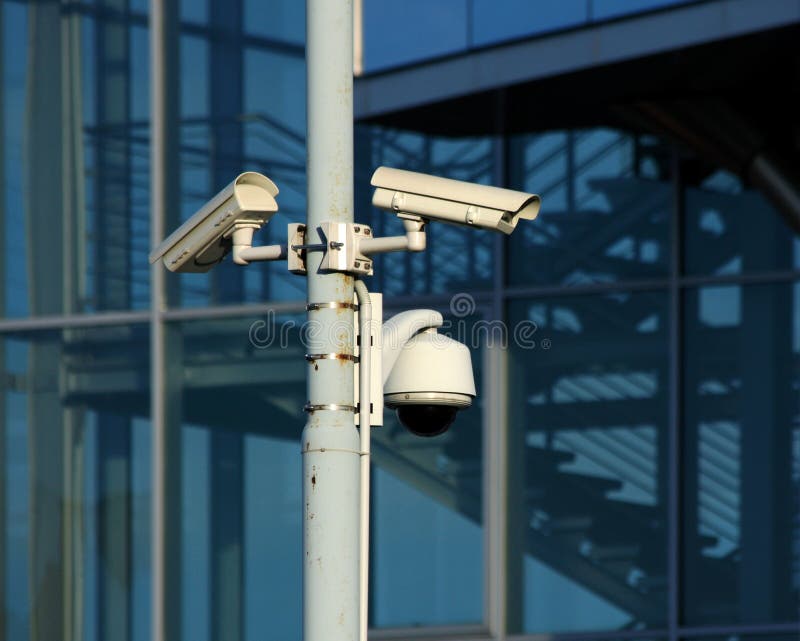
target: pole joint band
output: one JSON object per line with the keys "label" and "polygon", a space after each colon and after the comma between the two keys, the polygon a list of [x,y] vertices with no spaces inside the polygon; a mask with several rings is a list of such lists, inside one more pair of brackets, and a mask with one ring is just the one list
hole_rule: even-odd
{"label": "pole joint band", "polygon": [[319,354],[305,354],[305,359],[310,362],[313,362],[319,360],[348,360],[357,363],[358,361],[358,357],[352,354],[340,353],[323,353]]}
{"label": "pole joint band", "polygon": [[309,303],[305,306],[307,311],[315,311],[323,309],[351,309],[355,311],[358,309],[358,305],[351,302],[341,302],[335,301],[333,302]]}
{"label": "pole joint band", "polygon": [[306,412],[311,413],[324,410],[333,411],[350,411],[355,413],[357,409],[354,405],[332,404],[316,404],[306,403],[302,409]]}

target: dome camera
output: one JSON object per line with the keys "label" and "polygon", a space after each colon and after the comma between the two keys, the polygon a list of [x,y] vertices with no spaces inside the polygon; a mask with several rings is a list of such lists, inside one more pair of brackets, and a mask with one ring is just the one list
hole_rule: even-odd
{"label": "dome camera", "polygon": [[470,406],[476,393],[469,349],[464,345],[448,337],[438,334],[435,328],[428,328],[411,337],[401,350],[384,384],[384,403],[390,408],[395,408],[399,422],[416,435],[426,437],[436,436],[445,432],[454,421],[458,411]]}

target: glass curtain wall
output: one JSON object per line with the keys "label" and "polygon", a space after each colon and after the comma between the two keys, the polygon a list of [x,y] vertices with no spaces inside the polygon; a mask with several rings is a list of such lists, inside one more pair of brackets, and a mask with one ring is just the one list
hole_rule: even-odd
{"label": "glass curtain wall", "polygon": [[0,2],[0,133],[3,143],[0,155],[0,223],[4,250],[0,268],[0,359],[2,363],[0,455],[0,575],[0,639],[146,639],[150,637],[151,431],[149,404],[149,274],[145,260],[149,249],[149,82],[146,8],[121,0],[100,0],[92,3]]}
{"label": "glass curtain wall", "polygon": [[[382,164],[535,191],[544,196],[542,215],[509,238],[434,224],[425,254],[383,256],[368,286],[385,294],[385,316],[412,307],[432,307],[446,314],[446,332],[470,346],[480,397],[445,436],[421,442],[404,432],[389,413],[374,437],[371,623],[385,637],[479,638],[547,634],[561,639],[787,637],[798,627],[800,463],[800,250],[766,201],[724,172],[702,172],[661,139],[608,129],[561,131],[507,138],[446,139],[372,127],[357,130],[357,216],[381,234],[395,233],[396,221],[369,206],[371,171]],[[297,440],[302,426],[304,283],[275,264],[238,269],[226,264],[207,275],[167,276],[170,306],[153,314],[147,257],[150,241],[148,14],[143,1],[107,0],[91,3],[3,2],[0,96],[3,258],[0,265],[0,359],[3,364],[0,496],[0,639],[125,641],[151,638],[153,398],[169,433],[169,611],[171,639],[300,639],[300,459]],[[172,228],[245,168],[264,172],[279,183],[281,212],[257,242],[279,239],[284,222],[304,219],[305,187],[303,3],[207,0],[175,5],[176,76],[176,209],[166,213]],[[151,386],[150,340],[163,332],[163,387]]]}
{"label": "glass curtain wall", "polygon": [[509,468],[508,627],[515,633],[575,632],[649,629],[672,638],[716,628],[736,637],[744,624],[769,632],[798,630],[798,480],[798,388],[800,384],[797,240],[765,200],[728,173],[705,168],[657,138],[596,129],[521,136],[509,141],[511,185],[541,193],[544,205],[537,221],[508,241],[508,322],[534,322],[547,349],[512,347],[509,375]]}

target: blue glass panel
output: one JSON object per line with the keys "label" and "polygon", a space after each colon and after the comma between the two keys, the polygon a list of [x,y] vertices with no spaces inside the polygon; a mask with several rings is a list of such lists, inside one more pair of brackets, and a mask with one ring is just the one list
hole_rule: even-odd
{"label": "blue glass panel", "polygon": [[561,0],[557,2],[530,2],[530,0],[472,0],[472,46],[478,46],[582,24],[589,18],[587,0]]}
{"label": "blue glass panel", "polygon": [[623,132],[605,129],[591,129],[522,136],[511,141],[511,163],[512,187],[539,194],[542,198],[542,207],[537,220],[519,225],[509,242],[509,279],[512,284],[559,284],[570,285],[667,276],[668,262],[669,221],[674,206],[669,172],[668,153],[663,142],[651,137],[636,137]]}
{"label": "blue glass panel", "polygon": [[[266,243],[286,243],[286,225],[291,222],[301,222],[306,219],[305,76],[305,64],[302,57],[291,56],[266,50],[248,50],[245,55],[245,76],[246,80],[244,103],[245,115],[245,168],[263,172],[276,182],[280,190],[278,198],[280,211],[258,235],[259,242]],[[256,301],[268,299],[292,300],[305,298],[305,280],[287,271],[284,262],[250,265],[245,271],[245,296],[247,300]],[[261,82],[259,78],[269,78],[269,82]]]}
{"label": "blue glass panel", "polygon": [[[208,43],[205,39],[193,36],[182,36],[180,41],[181,81],[181,92],[180,97],[181,115],[183,119],[192,120],[208,117],[209,103],[208,68]],[[185,125],[181,132],[185,136],[189,136]]]}
{"label": "blue glass panel", "polygon": [[757,191],[745,188],[736,176],[721,170],[713,173],[696,186],[688,186],[685,192],[686,221],[685,230],[685,270],[691,274],[728,274],[788,270],[800,267],[800,241],[789,228],[776,210]]}
{"label": "blue glass panel", "polygon": [[185,21],[199,23],[203,24],[208,22],[209,0],[180,0],[180,20]]}
{"label": "blue glass panel", "polygon": [[363,17],[364,40],[363,44],[365,70],[372,71],[400,65],[466,49],[468,45],[467,29],[468,7],[466,0],[440,0],[433,2],[426,0],[406,0],[402,3],[391,0],[364,0]]}
{"label": "blue glass panel", "polygon": [[372,625],[376,627],[396,627],[475,623],[480,623],[482,606],[481,602],[482,562],[481,550],[483,533],[480,524],[432,496],[432,490],[414,486],[420,483],[404,479],[402,471],[396,476],[377,468],[373,476],[373,503],[374,507],[373,534],[377,543],[372,559],[372,571],[376,581],[372,587]]}
{"label": "blue glass panel", "polygon": [[28,275],[26,270],[27,250],[25,224],[25,195],[23,189],[24,123],[26,106],[26,70],[28,62],[27,36],[28,32],[27,5],[14,3],[2,3],[2,40],[0,44],[3,50],[2,91],[3,185],[2,195],[3,263],[3,288],[4,316],[25,316],[30,312],[26,293],[28,286]]}
{"label": "blue glass panel", "polygon": [[509,624],[512,632],[556,632],[663,626],[666,618],[667,534],[666,520],[667,484],[665,465],[667,458],[667,296],[662,293],[619,294],[548,298],[512,303],[510,317],[514,340],[511,344],[509,462]]}
{"label": "blue glass panel", "polygon": [[631,14],[641,13],[651,10],[665,8],[675,5],[686,4],[695,0],[591,0],[591,20],[601,20]]}
{"label": "blue glass panel", "polygon": [[181,611],[184,639],[194,641],[221,638],[223,629],[253,641],[263,638],[267,629],[271,638],[290,640],[301,638],[302,578],[301,458],[298,441],[306,418],[302,410],[306,395],[306,364],[299,338],[301,316],[268,317],[189,322],[179,325],[182,390],[182,573],[183,587]]}
{"label": "blue glass panel", "polygon": [[[278,200],[280,211],[268,226],[257,234],[255,243],[285,242],[286,223],[305,219],[305,64],[302,54],[269,49],[248,49],[239,41],[210,42],[198,37],[184,36],[181,43],[183,72],[181,80],[183,122],[181,130],[181,218],[185,220],[242,171],[254,170],[265,174],[275,181],[281,191]],[[245,269],[233,265],[229,259],[209,273],[168,276],[180,282],[181,304],[185,306],[297,299],[304,297],[304,280],[286,271],[284,262],[255,264]],[[213,78],[209,68],[218,64],[229,71]]]}
{"label": "blue glass panel", "polygon": [[480,312],[469,299],[464,299],[466,305],[447,315],[442,333],[470,346],[478,396],[472,408],[459,412],[454,423],[444,435],[425,439],[412,435],[396,420],[395,413],[387,409],[383,427],[373,429],[372,441],[373,463],[371,581],[371,625],[375,627],[408,627],[440,625],[481,624],[483,617],[483,511],[482,491],[483,475],[482,452],[483,426],[480,391],[486,387],[481,377],[481,351],[487,335],[481,328]]}
{"label": "blue glass panel", "polygon": [[244,29],[245,33],[285,42],[301,45],[305,42],[305,36],[306,2],[290,0],[283,0],[279,2],[263,2],[263,0],[244,0]]}
{"label": "blue glass panel", "polygon": [[149,12],[150,5],[148,0],[129,0],[131,13],[136,13],[143,14],[146,16]]}
{"label": "blue glass panel", "polygon": [[796,420],[800,406],[800,284],[704,287],[685,292],[685,445],[682,477],[685,500],[683,515],[683,622],[688,625],[783,622],[795,619],[800,598],[798,572],[800,565],[800,429]]}
{"label": "blue glass panel", "polygon": [[[147,29],[118,19],[113,9],[82,17],[77,4],[59,13],[57,5],[3,3],[3,162],[2,225],[7,245],[2,272],[6,316],[42,315],[146,308],[150,298],[146,258],[149,248],[149,92]],[[47,189],[42,189],[42,176],[63,176]]]}
{"label": "blue glass panel", "polygon": [[150,561],[150,501],[151,487],[149,403],[148,374],[149,337],[146,326],[115,327],[34,333],[4,338],[0,343],[4,385],[0,398],[1,431],[0,490],[5,503],[0,515],[4,549],[0,550],[0,571],[4,580],[3,633],[7,639],[62,639],[78,629],[86,641],[116,638],[148,639],[150,635],[151,566]]}
{"label": "blue glass panel", "polygon": [[[245,531],[245,633],[244,638],[253,641],[262,640],[266,629],[274,639],[299,639],[302,615],[301,586],[302,558],[302,515],[301,458],[298,454],[298,442],[294,439],[277,439],[260,436],[247,436],[245,442]],[[301,426],[303,418],[298,416],[297,429]],[[268,576],[275,578],[266,582]]]}

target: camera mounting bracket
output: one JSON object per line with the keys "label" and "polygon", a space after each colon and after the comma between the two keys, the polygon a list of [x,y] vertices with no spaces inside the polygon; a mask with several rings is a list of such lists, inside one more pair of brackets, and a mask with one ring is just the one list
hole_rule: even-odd
{"label": "camera mounting bracket", "polygon": [[373,261],[360,251],[361,240],[372,237],[372,229],[366,225],[325,221],[320,224],[320,235],[325,245],[325,252],[319,268],[324,271],[332,271],[345,272],[357,275],[373,275]]}

